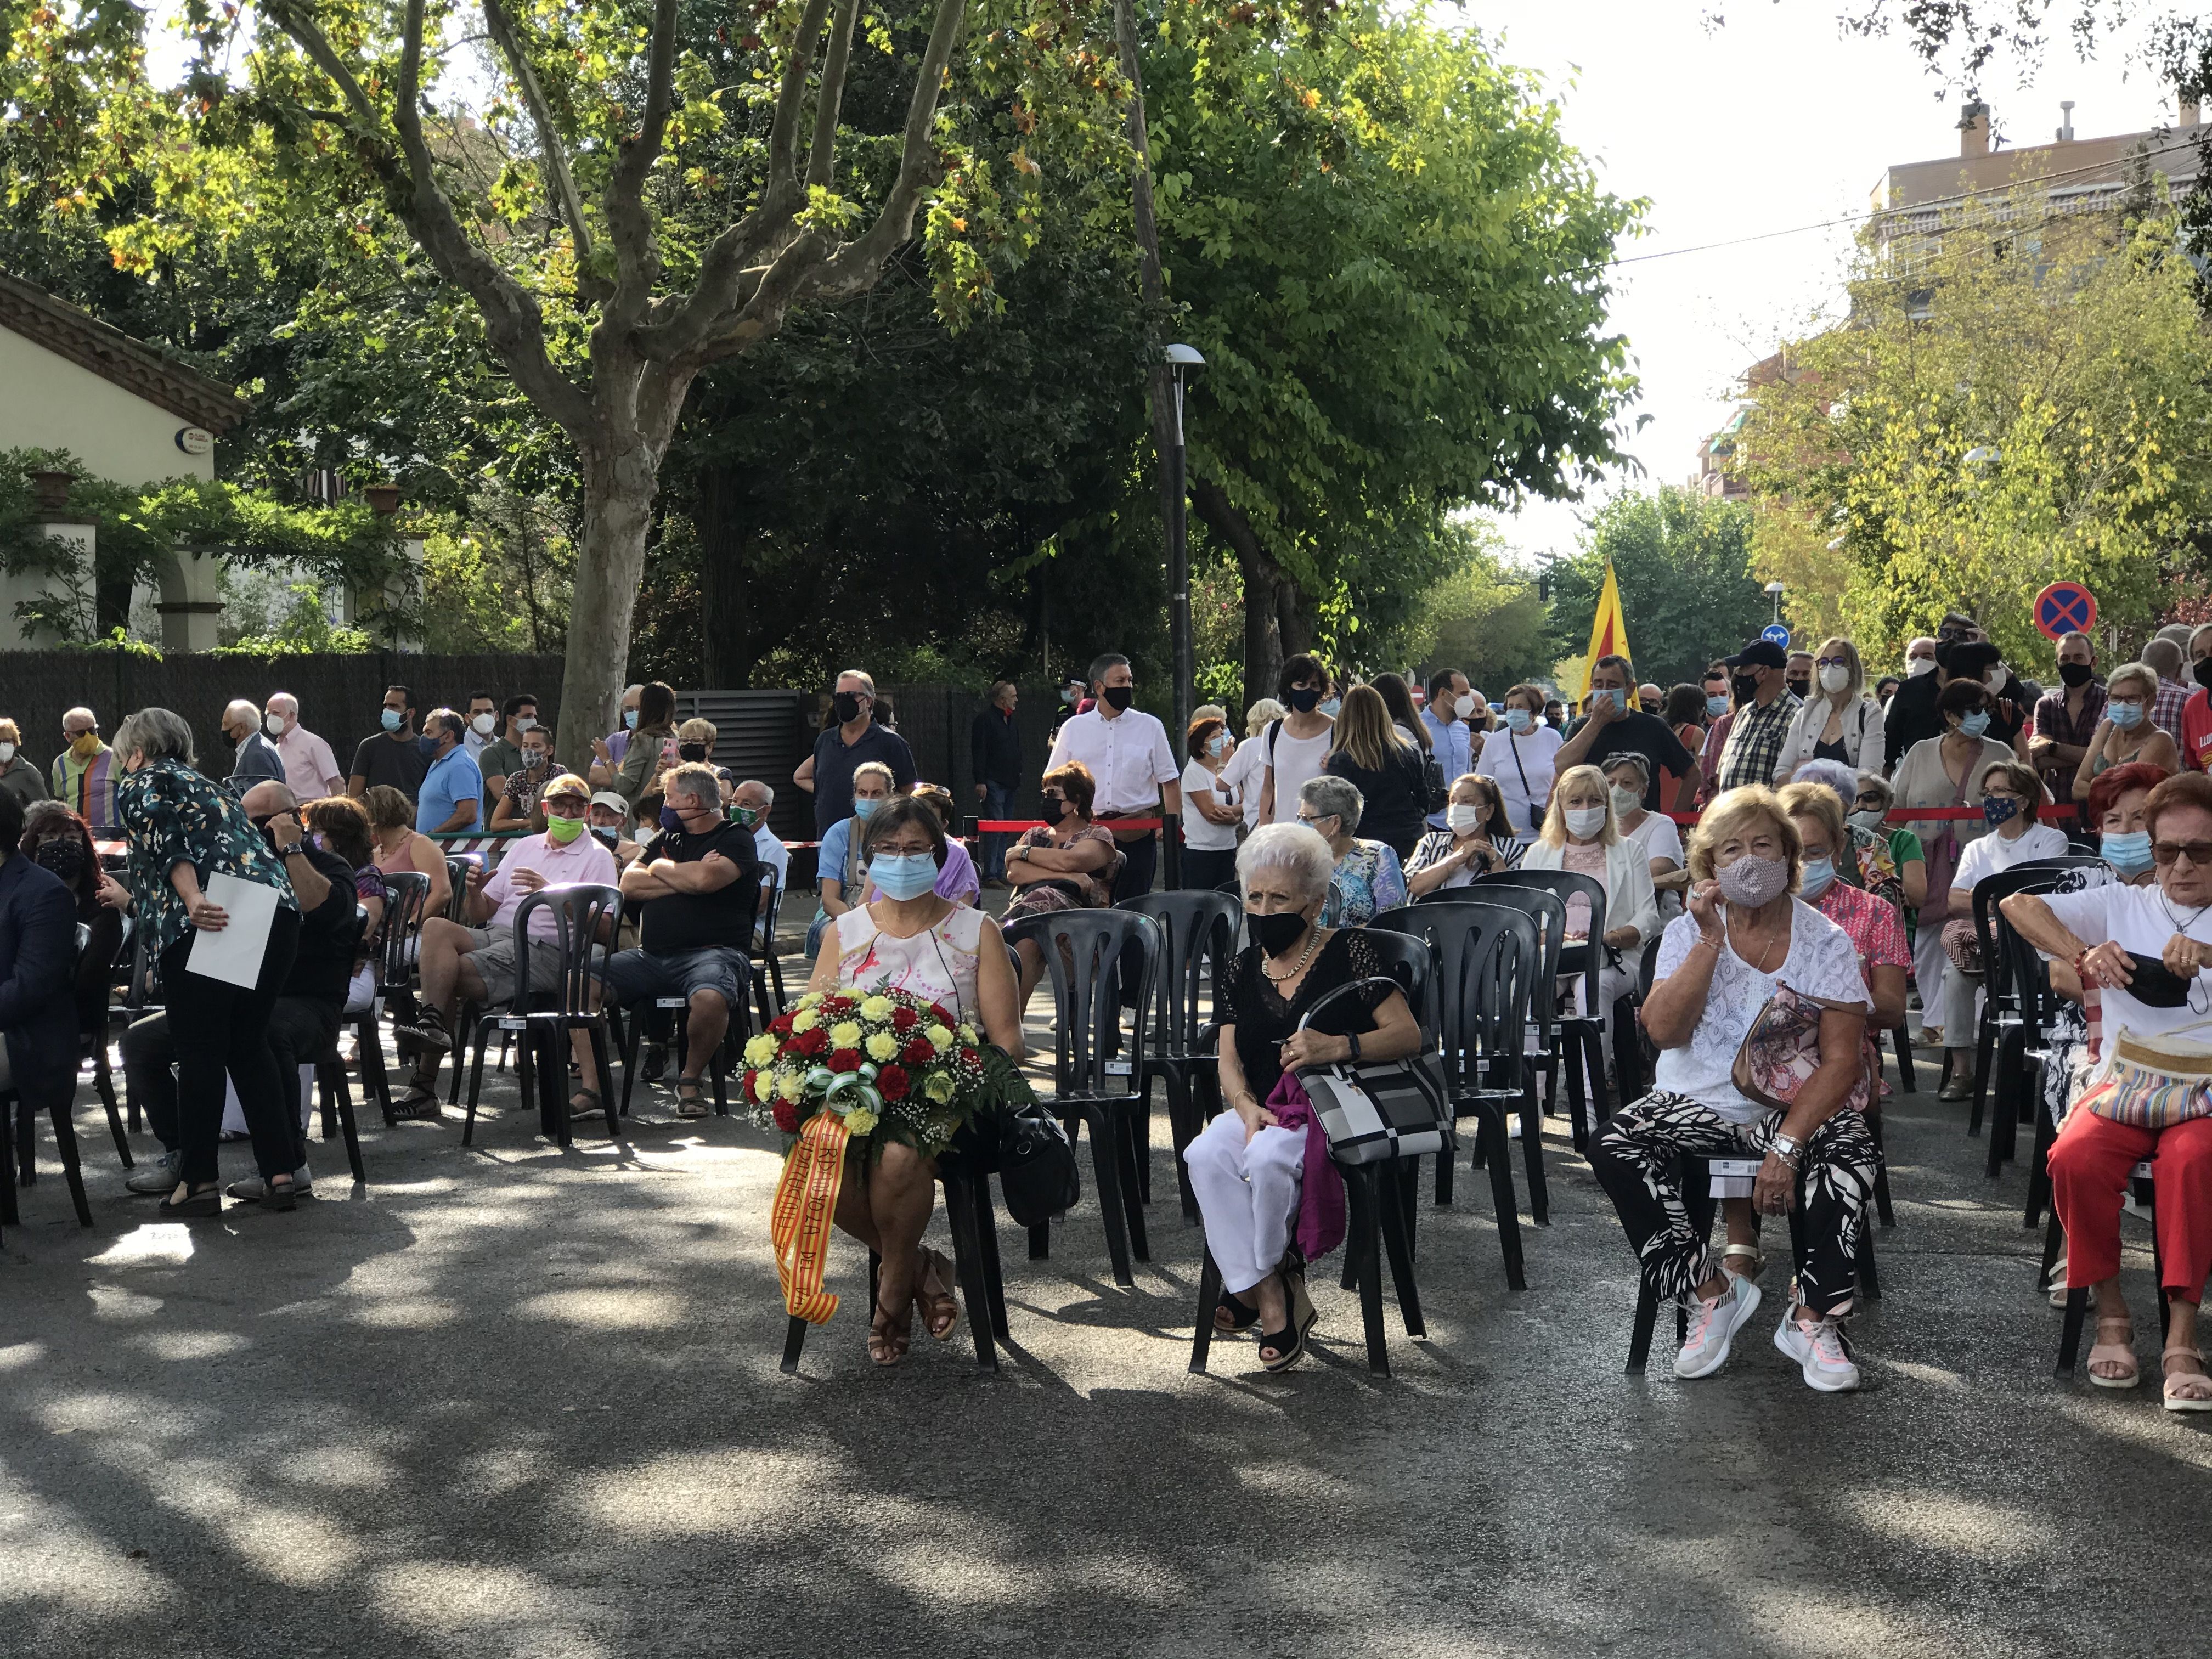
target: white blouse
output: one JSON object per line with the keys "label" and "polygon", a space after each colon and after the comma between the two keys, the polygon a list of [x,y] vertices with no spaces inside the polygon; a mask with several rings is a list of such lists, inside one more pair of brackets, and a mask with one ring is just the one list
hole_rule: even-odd
{"label": "white blouse", "polygon": [[[958,906],[938,925],[910,938],[901,939],[882,932],[872,916],[873,905],[860,905],[836,918],[838,986],[870,992],[887,985],[946,1006],[963,1020],[981,1020],[977,972],[981,942],[988,917],[981,909]],[[994,948],[1003,948],[994,924],[990,933]]]}

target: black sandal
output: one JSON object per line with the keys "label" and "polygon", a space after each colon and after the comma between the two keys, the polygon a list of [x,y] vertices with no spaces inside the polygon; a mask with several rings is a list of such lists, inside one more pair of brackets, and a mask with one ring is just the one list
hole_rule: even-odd
{"label": "black sandal", "polygon": [[412,1084],[404,1095],[393,1101],[385,1115],[387,1127],[404,1121],[431,1121],[442,1118],[442,1106],[434,1090],[420,1084]]}
{"label": "black sandal", "polygon": [[[1259,1310],[1224,1290],[1221,1294],[1213,1321],[1215,1331],[1219,1334],[1238,1334],[1258,1322],[1261,1317]],[[1227,1322],[1224,1322],[1224,1316],[1227,1316]]]}
{"label": "black sandal", "polygon": [[[1295,1366],[1303,1357],[1304,1351],[1304,1335],[1294,1325],[1273,1334],[1263,1335],[1261,1341],[1261,1364],[1269,1373],[1281,1373]],[[1271,1349],[1276,1357],[1271,1360],[1265,1356]]]}
{"label": "black sandal", "polygon": [[222,1209],[222,1194],[219,1182],[198,1191],[188,1191],[187,1196],[179,1200],[171,1197],[162,1199],[156,1212],[164,1218],[210,1218],[218,1216]]}

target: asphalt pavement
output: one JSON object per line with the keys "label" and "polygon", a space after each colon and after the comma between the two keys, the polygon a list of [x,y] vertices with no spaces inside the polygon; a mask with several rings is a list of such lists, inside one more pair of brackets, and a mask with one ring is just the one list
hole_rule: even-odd
{"label": "asphalt pavement", "polygon": [[[1716,1378],[1677,1382],[1666,1328],[1647,1377],[1623,1375],[1635,1277],[1611,1209],[1553,1121],[1551,1226],[1525,1229],[1528,1289],[1505,1289],[1486,1179],[1462,1170],[1454,1206],[1419,1215],[1425,1340],[1392,1327],[1390,1379],[1369,1375],[1353,1298],[1317,1270],[1321,1348],[1301,1370],[1267,1377],[1249,1339],[1217,1343],[1209,1376],[1187,1371],[1200,1238],[1178,1220],[1166,1151],[1156,1153],[1152,1257],[1130,1291],[1114,1286],[1090,1189],[1040,1262],[1002,1227],[1012,1346],[997,1375],[979,1372],[965,1329],[885,1371],[866,1361],[865,1255],[841,1238],[830,1269],[847,1306],[809,1341],[799,1377],[778,1371],[784,1319],[766,1238],[777,1140],[729,1118],[684,1123],[651,1091],[622,1146],[586,1127],[565,1153],[539,1140],[503,1075],[469,1151],[458,1125],[365,1127],[369,1186],[350,1188],[337,1145],[315,1151],[320,1192],[295,1212],[164,1225],[123,1181],[88,1090],[78,1115],[97,1224],[78,1229],[51,1155],[0,1250],[0,1655],[347,1655],[351,1659],[697,1655],[1578,1656],[1601,1653],[2029,1656],[2172,1648],[2201,1610],[2212,1421],[2163,1413],[2153,1386],[2120,1395],[2052,1378],[2060,1316],[2032,1290],[2039,1237],[2021,1225],[2021,1171],[1987,1182],[1960,1108],[1923,1094],[1893,1101],[1887,1118],[1898,1224],[1878,1237],[1885,1299],[1854,1325],[1865,1389],[1821,1397],[1773,1347],[1764,1310]],[[2129,1219],[2130,1269],[2150,1303],[2148,1231]],[[227,1177],[249,1172],[244,1147],[225,1147]],[[2138,1345],[2154,1379],[2154,1328]]]}

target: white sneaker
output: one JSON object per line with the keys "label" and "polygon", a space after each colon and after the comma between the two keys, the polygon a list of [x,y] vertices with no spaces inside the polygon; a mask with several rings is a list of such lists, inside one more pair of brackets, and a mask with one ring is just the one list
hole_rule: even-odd
{"label": "white sneaker", "polygon": [[1717,1371],[1728,1360],[1733,1335],[1759,1307],[1762,1295],[1756,1285],[1741,1277],[1729,1274],[1727,1291],[1711,1304],[1693,1296],[1687,1332],[1674,1363],[1675,1376],[1685,1380],[1698,1379]]}
{"label": "white sneaker", "polygon": [[1776,1348],[1800,1364],[1804,1382],[1816,1391],[1833,1393],[1855,1390],[1860,1386],[1861,1372],[1850,1357],[1847,1341],[1836,1321],[1828,1318],[1810,1323],[1786,1314],[1774,1337]]}
{"label": "white sneaker", "polygon": [[178,1185],[180,1155],[174,1152],[164,1152],[150,1163],[136,1170],[127,1177],[125,1184],[128,1190],[138,1194],[167,1195]]}

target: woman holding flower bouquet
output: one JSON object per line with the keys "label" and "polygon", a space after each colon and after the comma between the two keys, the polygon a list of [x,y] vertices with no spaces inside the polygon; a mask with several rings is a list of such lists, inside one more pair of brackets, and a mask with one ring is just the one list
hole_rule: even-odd
{"label": "woman holding flower bouquet", "polygon": [[[1002,939],[984,912],[939,896],[933,888],[949,853],[944,824],[934,811],[908,794],[890,799],[866,821],[862,854],[876,897],[839,915],[821,944],[808,990],[828,995],[825,1048],[836,1043],[836,993],[851,991],[854,1014],[866,1016],[872,993],[898,992],[949,1013],[963,1040],[978,1035],[1018,1060],[1024,1052],[1012,970]],[[837,1226],[875,1251],[882,1264],[867,1349],[880,1365],[897,1364],[909,1348],[912,1307],[919,1302],[929,1335],[941,1341],[951,1336],[958,1318],[951,1261],[921,1244],[934,1207],[935,1151],[896,1137],[856,1111],[845,1120],[851,1132],[834,1218]],[[890,1052],[872,1080],[887,1115],[907,1097],[907,1053]],[[863,1039],[867,1044],[927,1046],[935,1021],[910,1025],[902,1007],[882,1016],[890,1032]],[[797,1130],[799,1103],[784,1098],[776,1106],[777,1126]],[[799,1020],[817,1015],[802,1005]],[[933,1141],[927,1128],[915,1139]]]}

